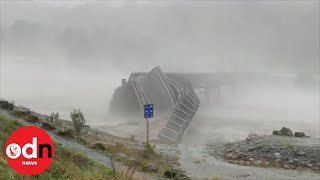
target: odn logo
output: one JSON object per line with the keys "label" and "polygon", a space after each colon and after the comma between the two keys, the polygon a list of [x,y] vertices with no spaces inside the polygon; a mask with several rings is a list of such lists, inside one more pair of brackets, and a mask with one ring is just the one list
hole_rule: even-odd
{"label": "odn logo", "polygon": [[52,161],[54,154],[54,146],[52,141],[49,135],[45,131],[38,127],[32,126],[24,126],[14,131],[9,137],[6,143],[5,148],[6,158],[9,165],[16,171],[22,174],[27,175],[33,175],[38,174],[42,172],[47,169]]}

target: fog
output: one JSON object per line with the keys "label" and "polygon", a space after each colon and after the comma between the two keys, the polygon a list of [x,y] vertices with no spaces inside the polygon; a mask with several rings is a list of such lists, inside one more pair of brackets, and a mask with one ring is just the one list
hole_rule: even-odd
{"label": "fog", "polygon": [[[128,78],[131,72],[146,72],[158,65],[166,72],[263,72],[285,74],[307,73],[313,75],[319,75],[319,1],[261,1],[257,2],[249,1],[215,1],[211,2],[203,1],[154,1],[135,2],[117,1],[70,1],[66,3],[59,1],[13,1],[1,0],[1,57],[0,97],[15,101],[16,104],[26,106],[37,112],[47,114],[58,111],[64,119],[69,119],[69,113],[75,108],[80,108],[84,113],[90,125],[115,125],[117,121],[108,116],[108,106],[115,88],[121,85],[121,78]],[[278,84],[268,84],[262,88],[263,80],[261,84],[249,84],[242,89],[231,90],[229,86],[221,93],[220,104],[206,107],[202,104],[186,136],[186,140],[203,135],[205,140],[213,140],[217,134],[229,134],[228,138],[242,138],[251,132],[270,134],[274,128],[279,129],[284,126],[307,132],[311,135],[319,137],[319,85],[316,81],[312,87],[288,85],[280,88]],[[199,93],[200,99],[204,101],[203,95]]]}

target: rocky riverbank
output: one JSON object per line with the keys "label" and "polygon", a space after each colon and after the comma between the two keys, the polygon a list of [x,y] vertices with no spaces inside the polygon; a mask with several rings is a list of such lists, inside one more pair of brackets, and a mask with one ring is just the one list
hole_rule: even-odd
{"label": "rocky riverbank", "polygon": [[277,136],[273,135],[267,136],[259,136],[251,134],[246,140],[232,143],[222,144],[212,144],[208,145],[209,154],[219,159],[226,161],[230,163],[246,166],[269,167],[274,167],[278,168],[302,170],[313,171],[320,173],[320,138],[302,138],[283,136]]}

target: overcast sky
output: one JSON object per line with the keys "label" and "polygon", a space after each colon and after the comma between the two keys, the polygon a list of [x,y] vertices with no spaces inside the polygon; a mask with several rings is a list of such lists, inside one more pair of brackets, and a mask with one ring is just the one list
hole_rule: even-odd
{"label": "overcast sky", "polygon": [[128,71],[144,71],[158,64],[167,71],[270,71],[281,72],[302,71],[319,72],[319,1],[302,0],[298,1],[151,1],[127,1],[67,1],[26,1],[17,1],[1,0],[1,20],[2,26],[7,26],[20,19],[35,23],[41,23],[52,29],[61,29],[68,27],[83,29],[89,32],[95,32],[99,28],[106,31],[106,36],[123,37],[116,45],[121,49],[121,53],[113,51],[113,58],[105,59]]}

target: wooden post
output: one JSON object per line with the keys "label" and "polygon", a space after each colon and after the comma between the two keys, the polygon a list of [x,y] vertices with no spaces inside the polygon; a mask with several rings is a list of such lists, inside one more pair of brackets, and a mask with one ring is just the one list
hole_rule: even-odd
{"label": "wooden post", "polygon": [[147,117],[146,119],[147,133],[146,145],[147,144],[149,144],[149,121]]}

